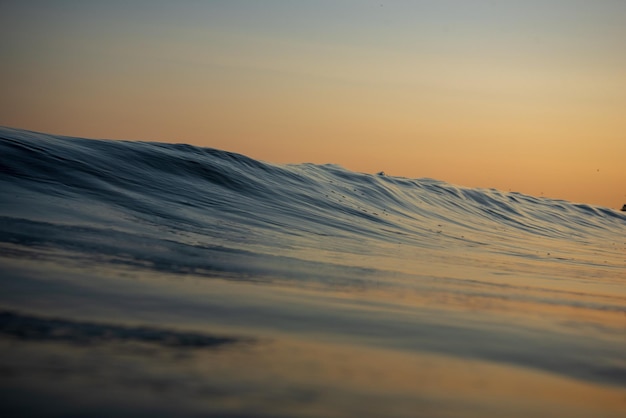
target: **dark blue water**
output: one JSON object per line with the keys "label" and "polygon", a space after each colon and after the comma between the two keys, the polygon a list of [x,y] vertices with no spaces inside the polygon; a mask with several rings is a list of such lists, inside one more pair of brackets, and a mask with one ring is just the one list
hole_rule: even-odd
{"label": "dark blue water", "polygon": [[[187,145],[72,138],[1,128],[0,143],[0,351],[3,356],[0,395],[13,415],[244,416],[469,416],[532,414],[540,416],[619,416],[626,404],[626,215],[612,209],[491,190],[463,188],[432,179],[411,179],[352,172],[336,165],[274,165],[224,151]],[[576,401],[568,400],[564,393],[577,393]],[[430,376],[431,384],[419,378],[421,372]],[[31,404],[34,397],[51,408]]]}

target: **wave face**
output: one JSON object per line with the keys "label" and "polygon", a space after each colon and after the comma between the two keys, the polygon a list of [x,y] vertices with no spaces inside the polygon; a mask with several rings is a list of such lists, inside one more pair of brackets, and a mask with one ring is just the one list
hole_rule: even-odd
{"label": "wave face", "polygon": [[[593,239],[612,245],[623,245],[626,215],[610,209],[490,190],[462,188],[431,179],[410,179],[352,172],[335,165],[272,165],[237,154],[179,144],[91,140],[53,136],[3,128],[0,146],[3,197],[1,211],[4,242],[44,246],[98,256],[107,255],[123,263],[148,265],[156,269],[263,275],[279,275],[299,269],[291,263],[285,271],[279,270],[284,258],[248,269],[238,261],[241,257],[289,257],[302,262],[304,270],[318,267],[315,262],[352,265],[350,256],[397,257],[407,252],[464,251],[479,247],[481,252],[504,253],[534,259],[551,252],[572,263],[595,263],[599,261],[583,252],[558,254],[561,249],[587,245]],[[206,251],[220,255],[207,264]],[[298,273],[284,278],[301,279]]]}
{"label": "wave face", "polygon": [[[0,241],[5,276],[0,304],[7,317],[44,315],[27,323],[57,324],[45,315],[53,315],[62,325],[104,320],[103,330],[119,330],[131,318],[141,318],[150,326],[198,327],[199,311],[207,324],[232,330],[271,329],[277,333],[347,338],[353,344],[429,353],[523,367],[585,381],[626,387],[624,327],[626,268],[626,214],[606,208],[492,190],[466,188],[431,179],[413,179],[353,172],[336,165],[274,165],[220,150],[177,144],[80,139],[2,128],[0,132]],[[207,294],[201,301],[173,295],[159,287],[163,277],[230,283],[238,289],[253,287],[269,298],[263,304],[244,291],[223,291],[228,303]],[[123,302],[134,292],[143,295],[139,306]],[[292,304],[293,291],[308,301],[301,307]],[[352,305],[333,305],[347,294]],[[55,335],[56,330],[46,328],[46,335]],[[163,335],[182,335],[166,330]],[[112,304],[119,314],[110,314]]]}

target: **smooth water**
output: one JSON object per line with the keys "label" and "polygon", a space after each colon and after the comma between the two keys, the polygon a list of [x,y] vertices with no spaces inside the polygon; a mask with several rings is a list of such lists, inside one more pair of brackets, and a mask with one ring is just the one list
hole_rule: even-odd
{"label": "smooth water", "polygon": [[618,417],[626,412],[626,214],[606,208],[490,190],[462,188],[439,181],[355,173],[334,165],[273,165],[232,153],[186,145],[70,138],[2,128],[0,138],[0,411],[5,416],[402,417],[543,416]]}

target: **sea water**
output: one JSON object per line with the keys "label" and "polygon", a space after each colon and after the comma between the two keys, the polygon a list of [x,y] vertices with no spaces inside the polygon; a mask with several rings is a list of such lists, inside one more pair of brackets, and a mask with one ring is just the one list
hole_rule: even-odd
{"label": "sea water", "polygon": [[81,139],[3,128],[0,132],[0,413],[4,416],[398,417],[617,417],[626,415],[626,215],[612,209],[500,191],[459,187],[441,181],[352,172],[336,165],[275,165],[219,150],[176,144]]}

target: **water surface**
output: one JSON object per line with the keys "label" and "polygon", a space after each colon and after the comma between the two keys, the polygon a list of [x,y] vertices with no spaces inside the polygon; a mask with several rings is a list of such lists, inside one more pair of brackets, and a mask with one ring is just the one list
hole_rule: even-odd
{"label": "water surface", "polygon": [[228,152],[185,145],[69,138],[4,128],[0,132],[0,406],[12,416],[63,416],[400,417],[569,416],[619,417],[626,411],[626,215],[612,209],[491,190],[463,188],[431,179],[411,179],[351,172],[335,165],[273,165]]}

